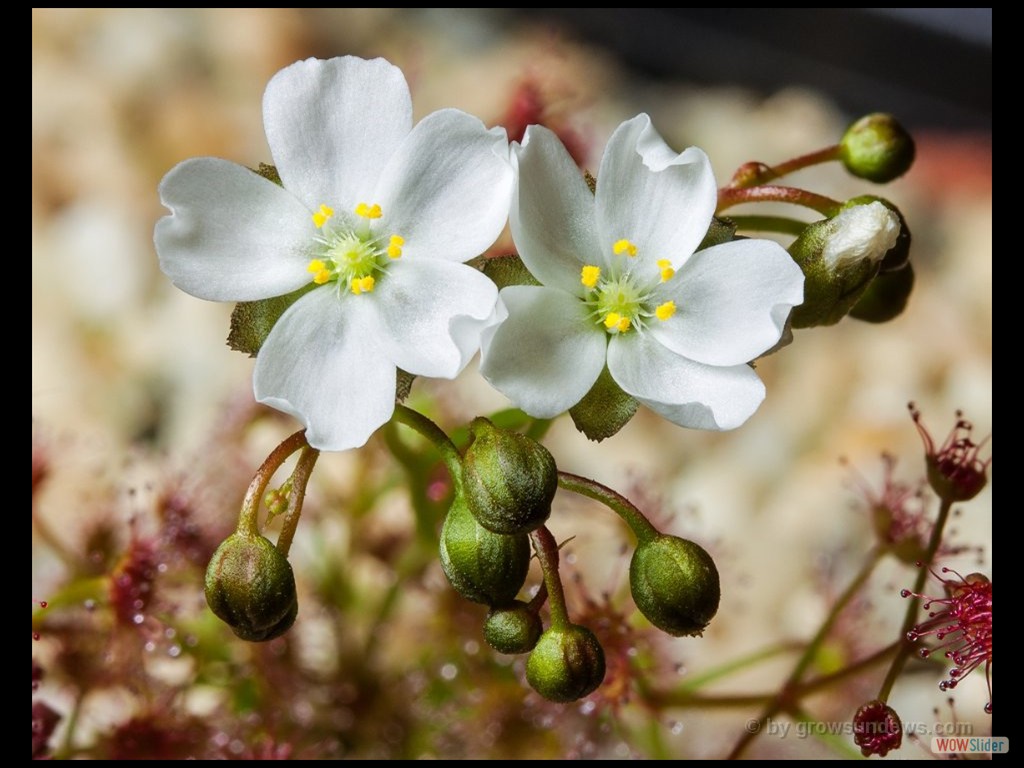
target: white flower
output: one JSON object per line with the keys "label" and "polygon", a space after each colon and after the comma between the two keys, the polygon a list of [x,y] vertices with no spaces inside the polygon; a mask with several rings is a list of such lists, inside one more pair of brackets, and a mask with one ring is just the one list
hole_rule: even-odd
{"label": "white flower", "polygon": [[490,280],[463,262],[482,253],[497,238],[506,220],[514,176],[503,129],[487,130],[479,120],[455,109],[435,112],[413,127],[410,93],[401,71],[386,61],[345,57],[324,61],[309,59],[282,69],[268,84],[262,105],[267,139],[283,188],[234,163],[212,158],[189,159],[170,171],[160,185],[161,200],[173,213],[158,222],[154,236],[161,267],[179,288],[201,298],[222,301],[254,300],[284,295],[312,282],[319,285],[293,304],[274,326],[257,356],[253,386],[257,399],[304,422],[310,445],[327,451],[361,446],[394,413],[396,366],[416,375],[451,378],[462,370],[479,346],[480,334],[495,312],[498,291]]}
{"label": "white flower", "polygon": [[864,259],[879,262],[895,244],[900,232],[900,221],[896,214],[881,202],[875,201],[865,205],[857,205],[844,209],[830,221],[832,232],[824,244],[823,257],[827,265],[833,270],[857,263]]}
{"label": "white flower", "polygon": [[591,388],[605,366],[622,389],[653,410],[681,426],[718,430],[738,427],[759,407],[765,388],[747,363],[777,343],[791,308],[802,301],[803,274],[778,243],[757,239],[739,240],[694,252],[707,232],[716,206],[717,188],[707,156],[695,147],[676,155],[653,128],[646,114],[621,124],[608,142],[593,195],[566,150],[550,131],[533,125],[515,152],[519,166],[519,185],[510,216],[513,237],[526,266],[543,286],[511,286],[500,291],[510,316],[498,327],[487,331],[483,340],[482,375],[533,417],[552,417],[575,405]]}

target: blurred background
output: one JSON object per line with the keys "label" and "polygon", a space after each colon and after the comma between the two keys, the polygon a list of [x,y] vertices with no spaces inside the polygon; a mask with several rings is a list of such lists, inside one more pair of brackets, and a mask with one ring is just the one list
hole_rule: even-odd
{"label": "blurred background", "polygon": [[[898,456],[896,475],[912,485],[923,473],[923,453],[905,406],[913,399],[940,441],[962,408],[982,438],[991,431],[991,9],[825,10],[608,9],[570,10],[144,10],[33,10],[32,301],[34,754],[38,702],[50,709],[45,749],[61,757],[721,757],[760,708],[679,706],[670,692],[695,677],[768,649],[764,660],[714,682],[714,695],[772,692],[792,667],[794,643],[811,637],[873,543],[863,492],[839,458],[847,457],[869,488],[882,488],[882,451]],[[384,56],[405,70],[417,119],[440,107],[458,107],[514,132],[525,119],[557,129],[584,167],[597,169],[605,141],[620,121],[646,111],[672,147],[701,146],[710,156],[720,185],[746,160],[775,163],[836,142],[847,124],[865,112],[889,111],[905,122],[919,144],[911,172],[885,189],[851,178],[834,164],[804,171],[787,181],[839,199],[880,193],[900,206],[913,232],[917,282],[906,313],[881,327],[846,319],[836,326],[797,332],[793,346],[758,363],[769,394],[759,412],[735,433],[710,434],[681,430],[645,411],[605,444],[590,443],[562,418],[545,438],[561,469],[593,477],[630,496],[669,532],[692,537],[714,553],[723,581],[723,605],[702,640],[664,638],[634,614],[626,583],[629,535],[604,509],[559,493],[550,526],[558,538],[576,537],[566,551],[570,611],[600,626],[611,675],[600,693],[572,706],[547,705],[523,684],[522,660],[493,654],[479,635],[485,610],[453,594],[417,525],[434,510],[408,493],[438,482],[429,451],[410,440],[415,457],[401,464],[386,445],[409,437],[385,431],[361,452],[322,456],[292,554],[302,606],[294,632],[262,647],[241,643],[204,610],[200,578],[210,551],[233,526],[243,492],[258,463],[297,425],[252,404],[250,359],[224,346],[231,306],[201,302],[174,289],[158,270],[151,230],[163,211],[155,190],[164,173],[183,159],[209,154],[251,166],[270,161],[261,121],[262,90],[275,71],[300,58],[342,55]],[[915,568],[897,565],[877,572],[830,647],[836,665],[895,640]],[[984,678],[977,672],[957,688],[954,708],[938,688],[942,667],[912,664],[891,700],[906,722],[967,722],[989,731]],[[474,364],[454,383],[417,381],[411,402],[450,429],[509,405],[477,375]],[[952,542],[967,549],[942,564],[991,574],[991,498],[987,490],[956,517]],[[817,719],[841,722],[876,692],[885,669],[876,667],[808,705]],[[769,757],[850,756],[850,740],[762,736],[747,754]],[[909,743],[895,757],[924,757],[925,749]]]}

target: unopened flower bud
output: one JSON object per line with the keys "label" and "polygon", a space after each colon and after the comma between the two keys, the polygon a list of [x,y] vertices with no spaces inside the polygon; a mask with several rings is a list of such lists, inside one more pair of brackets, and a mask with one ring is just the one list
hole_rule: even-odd
{"label": "unopened flower bud", "polygon": [[700,635],[716,613],[720,599],[720,584],[718,571],[711,556],[701,547],[692,541],[669,535],[658,536],[637,546],[630,564],[630,588],[636,606],[653,625],[673,636]]}
{"label": "unopened flower bud", "polygon": [[804,302],[792,311],[792,327],[800,328],[834,324],[847,314],[861,297],[877,274],[887,252],[895,246],[900,233],[900,219],[889,207],[876,200],[867,204],[854,204],[844,208],[834,217],[810,224],[788,249],[805,274]]}
{"label": "unopened flower bud", "polygon": [[484,625],[484,638],[490,646],[501,653],[510,654],[528,653],[535,647],[543,629],[539,616],[526,603],[516,600],[509,606],[490,609]]}
{"label": "unopened flower bud", "polygon": [[895,710],[880,700],[873,700],[859,708],[853,719],[854,742],[860,748],[864,757],[875,755],[883,757],[891,750],[897,749],[901,746],[903,728],[901,720]]}
{"label": "unopened flower bud", "polygon": [[605,659],[603,650],[594,633],[582,625],[570,625],[562,628],[551,627],[543,633],[528,658],[526,672],[528,682],[540,695],[551,701],[562,703],[572,702],[593,692],[603,681],[605,674]]}
{"label": "unopened flower bud", "polygon": [[912,137],[890,114],[876,113],[860,118],[847,129],[840,142],[840,157],[845,167],[852,175],[878,183],[887,183],[904,174],[912,165],[915,154],[915,146]]}
{"label": "unopened flower bud", "polygon": [[292,569],[286,557],[280,553],[270,541],[261,535],[236,532],[223,541],[212,557],[205,575],[205,594],[210,609],[242,639],[255,642],[271,640],[281,635],[291,627],[297,615],[298,605],[295,581]]}
{"label": "unopened flower bud", "polygon": [[884,273],[898,270],[908,263],[912,241],[912,236],[904,216],[897,206],[885,198],[874,195],[862,195],[850,199],[844,203],[843,210],[857,206],[866,206],[878,201],[891,211],[897,217],[899,225],[899,232],[894,243],[884,255],[879,266],[880,273]]}
{"label": "unopened flower bud", "polygon": [[505,605],[513,601],[525,581],[529,565],[530,545],[526,534],[505,535],[495,533],[482,526],[470,512],[462,494],[457,494],[443,524],[440,539],[440,558],[443,570],[452,586],[466,599],[488,605]]}
{"label": "unopened flower bud", "polygon": [[557,489],[557,467],[551,453],[538,442],[519,433],[497,427],[486,418],[478,417],[469,425],[473,441],[465,453],[463,472],[463,486],[468,507],[479,523],[491,531],[502,534],[526,533],[542,525],[550,515],[552,500]]}
{"label": "unopened flower bud", "polygon": [[879,273],[870,284],[848,314],[855,319],[873,323],[888,322],[901,314],[905,309],[914,285],[914,271],[911,264],[907,263],[899,270]]}

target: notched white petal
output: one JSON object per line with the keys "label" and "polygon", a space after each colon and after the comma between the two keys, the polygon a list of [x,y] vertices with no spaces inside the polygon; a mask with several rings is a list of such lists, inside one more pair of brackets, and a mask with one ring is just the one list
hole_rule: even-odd
{"label": "notched white petal", "polygon": [[161,269],[181,289],[199,298],[221,301],[243,301],[282,295],[300,287],[310,281],[306,269],[313,230],[309,211],[287,191],[240,165],[216,158],[195,158],[180,163],[165,176],[159,187],[161,201],[173,212],[156,223],[154,239]]}

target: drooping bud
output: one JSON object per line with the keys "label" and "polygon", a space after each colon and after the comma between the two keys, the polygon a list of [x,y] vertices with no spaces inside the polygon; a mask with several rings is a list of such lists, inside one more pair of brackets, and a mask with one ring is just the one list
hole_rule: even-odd
{"label": "drooping bud", "polygon": [[550,514],[552,500],[557,489],[557,467],[551,453],[538,442],[522,434],[497,427],[486,418],[478,417],[471,422],[470,429],[473,441],[465,453],[463,468],[463,484],[466,502],[469,509],[481,525],[496,533],[509,535],[531,531],[543,524]]}
{"label": "drooping bud", "polygon": [[897,317],[905,310],[914,286],[915,276],[912,265],[908,263],[898,270],[889,272],[881,272],[870,284],[849,313],[850,317],[866,322],[877,323],[887,322]]}
{"label": "drooping bud", "polygon": [[255,642],[271,640],[281,635],[291,627],[297,615],[298,605],[295,581],[292,569],[286,557],[280,553],[270,541],[261,535],[236,532],[223,541],[213,555],[206,571],[205,592],[207,602],[214,614],[230,626],[237,636],[245,640]]}
{"label": "drooping bud", "polygon": [[900,232],[900,218],[880,200],[864,204],[851,203],[832,218],[810,223],[788,250],[805,274],[804,303],[794,309],[791,316],[793,328],[801,328],[834,324],[844,317],[859,300],[879,271],[882,262],[888,251],[896,245]]}
{"label": "drooping bud", "polygon": [[605,659],[603,650],[595,635],[584,626],[571,624],[565,627],[551,627],[543,633],[528,657],[526,671],[528,683],[547,700],[562,703],[572,702],[593,692],[603,681],[605,674]]}
{"label": "drooping bud", "polygon": [[854,716],[853,723],[854,742],[861,750],[862,756],[867,757],[874,755],[884,757],[889,751],[897,749],[901,746],[903,728],[901,720],[895,710],[880,700],[874,700],[860,707]]}
{"label": "drooping bud", "polygon": [[899,232],[893,246],[886,252],[879,266],[880,274],[898,270],[908,263],[912,241],[912,236],[905,217],[896,205],[885,198],[874,195],[862,195],[850,199],[843,205],[843,209],[868,205],[875,202],[879,202],[891,211],[897,217],[899,225]]}
{"label": "drooping bud", "polygon": [[904,174],[912,165],[915,155],[915,145],[911,136],[893,116],[883,113],[874,113],[861,118],[848,127],[840,142],[840,157],[845,167],[852,175],[878,183],[887,183]]}
{"label": "drooping bud", "polygon": [[490,646],[501,653],[510,654],[528,653],[535,647],[543,629],[539,616],[526,603],[516,600],[509,606],[492,609],[488,614],[484,626],[484,638]]}
{"label": "drooping bud", "polygon": [[636,606],[651,623],[663,631],[674,636],[700,635],[717,612],[720,599],[720,584],[718,571],[711,556],[701,547],[692,541],[669,535],[660,535],[638,545],[630,564],[630,588]]}
{"label": "drooping bud", "polygon": [[440,558],[443,570],[452,586],[466,599],[488,605],[505,605],[513,601],[525,581],[529,565],[530,545],[526,534],[505,535],[495,533],[482,526],[471,513],[462,494],[457,494],[443,524],[440,539]]}

